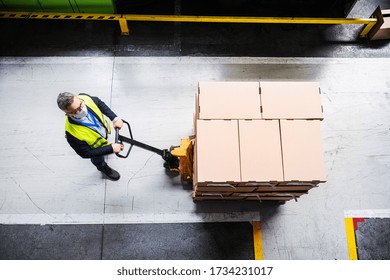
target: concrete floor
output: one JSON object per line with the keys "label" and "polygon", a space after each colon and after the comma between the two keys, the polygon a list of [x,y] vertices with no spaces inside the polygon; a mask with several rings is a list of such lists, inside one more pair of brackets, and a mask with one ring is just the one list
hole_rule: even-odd
{"label": "concrete floor", "polygon": [[[0,108],[3,113],[1,139],[0,224],[65,224],[174,223],[209,221],[248,221],[260,218],[262,222],[264,258],[269,259],[348,259],[344,222],[344,211],[354,209],[388,209],[389,203],[390,128],[389,75],[390,59],[266,58],[118,57],[95,58],[54,57],[1,58]],[[120,159],[111,154],[107,161],[122,174],[121,181],[113,182],[103,179],[89,161],[79,158],[68,145],[63,137],[63,115],[56,106],[56,93],[63,91],[84,92],[98,96],[107,102],[118,115],[131,122],[134,136],[141,141],[163,148],[178,143],[181,138],[192,134],[192,119],[194,111],[194,95],[199,80],[312,80],[320,82],[325,116],[322,127],[328,181],[295,202],[289,202],[280,207],[263,207],[257,202],[234,203],[220,202],[192,203],[190,187],[181,184],[178,177],[167,176],[162,167],[162,159],[151,153],[134,147],[129,159]]]}
{"label": "concrete floor", "polygon": [[[390,50],[390,41],[367,42],[355,39],[360,26],[312,26],[289,28],[278,26],[262,26],[210,25],[133,23],[134,33],[131,37],[120,37],[117,23],[97,22],[34,22],[1,20],[0,27],[2,31],[0,50],[0,108],[2,115],[0,122],[0,235],[15,241],[22,224],[32,226],[44,224],[41,241],[45,239],[46,230],[52,226],[69,225],[87,234],[83,225],[90,226],[100,248],[103,237],[97,233],[117,227],[119,232],[129,225],[140,229],[137,234],[147,234],[141,224],[161,225],[168,234],[175,237],[180,228],[163,226],[174,223],[178,225],[208,222],[246,222],[261,219],[264,259],[326,259],[349,259],[344,221],[345,214],[355,210],[390,213],[390,172]],[[325,117],[322,127],[328,181],[299,199],[281,206],[256,202],[192,202],[190,185],[182,185],[179,178],[165,173],[160,156],[134,147],[128,159],[120,159],[111,154],[107,161],[123,175],[119,182],[105,181],[89,161],[78,157],[64,139],[64,114],[56,107],[56,97],[61,91],[82,92],[101,97],[119,116],[131,122],[134,139],[162,148],[178,144],[181,138],[193,134],[194,99],[198,81],[206,80],[262,81],[267,80],[316,81],[320,82]],[[350,15],[356,17],[367,17],[378,3],[385,5],[386,1],[358,1]],[[10,255],[4,248],[0,246],[0,259]],[[127,240],[128,232],[124,231],[116,240]],[[159,259],[165,251],[156,251],[153,259]],[[217,252],[209,258],[224,258],[223,253]],[[114,254],[107,254],[106,259],[121,258]],[[122,250],[122,258],[130,257]],[[15,233],[8,230],[15,224]],[[184,225],[181,234],[189,230]],[[178,240],[179,247],[186,241]],[[238,257],[225,253],[225,257]],[[128,244],[128,250],[135,246]]]}

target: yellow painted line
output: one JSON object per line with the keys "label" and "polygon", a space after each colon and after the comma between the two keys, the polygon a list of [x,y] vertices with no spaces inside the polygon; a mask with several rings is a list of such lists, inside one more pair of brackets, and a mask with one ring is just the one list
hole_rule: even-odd
{"label": "yellow painted line", "polygon": [[345,218],[346,231],[348,248],[349,255],[349,259],[352,260],[357,260],[357,250],[356,246],[355,233],[353,221],[353,218]]}
{"label": "yellow painted line", "polygon": [[253,230],[253,236],[254,248],[254,252],[255,260],[261,260],[265,259],[263,258],[262,239],[262,234],[260,225],[260,221],[254,221],[252,222]]}

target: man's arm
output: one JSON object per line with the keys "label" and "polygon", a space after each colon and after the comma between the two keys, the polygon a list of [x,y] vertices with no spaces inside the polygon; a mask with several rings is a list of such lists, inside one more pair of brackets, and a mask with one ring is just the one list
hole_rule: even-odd
{"label": "man's arm", "polygon": [[95,103],[104,115],[106,115],[112,122],[117,116],[103,101],[99,98],[94,96],[90,96]]}
{"label": "man's arm", "polygon": [[74,149],[77,154],[83,158],[88,158],[110,154],[114,152],[113,149],[112,145],[91,149],[87,143],[76,138],[67,132],[66,133],[66,138],[71,147]]}
{"label": "man's arm", "polygon": [[123,124],[122,120],[99,98],[95,96],[90,96],[95,103],[104,115],[105,115],[112,121],[113,121],[114,128],[122,128]]}

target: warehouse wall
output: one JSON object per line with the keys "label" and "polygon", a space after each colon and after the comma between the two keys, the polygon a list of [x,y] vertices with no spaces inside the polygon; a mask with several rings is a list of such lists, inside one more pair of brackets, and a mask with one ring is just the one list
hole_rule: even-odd
{"label": "warehouse wall", "polygon": [[167,0],[114,0],[118,13],[131,14],[131,13],[140,14],[173,14],[179,12],[184,15],[208,15],[244,16],[293,16],[316,17],[343,17],[348,15],[351,9],[358,0],[264,0]]}
{"label": "warehouse wall", "polygon": [[191,0],[0,0],[0,10],[9,11],[61,12],[90,13],[124,13],[147,14],[173,14],[179,10],[181,14],[196,15],[220,15],[243,16],[295,16],[318,17],[346,17],[357,0],[280,0],[276,1],[272,0],[199,0],[195,1]]}

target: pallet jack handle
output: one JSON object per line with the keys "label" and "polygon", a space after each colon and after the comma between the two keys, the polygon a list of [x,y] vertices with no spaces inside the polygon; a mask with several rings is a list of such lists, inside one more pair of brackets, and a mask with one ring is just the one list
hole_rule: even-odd
{"label": "pallet jack handle", "polygon": [[133,137],[130,125],[128,122],[122,119],[125,126],[128,129],[129,137],[124,136],[119,133],[119,128],[115,128],[115,143],[123,144],[124,142],[130,144],[129,148],[125,154],[117,153],[116,155],[121,158],[127,158],[131,152],[133,145],[155,153],[161,156],[165,162],[164,163],[164,167],[171,170],[178,170],[179,166],[179,161],[178,157],[171,154],[172,148],[168,150],[169,149],[159,149],[141,142],[134,140]]}
{"label": "pallet jack handle", "polygon": [[159,149],[146,144],[140,142],[133,139],[133,137],[130,125],[127,121],[123,120],[122,120],[126,128],[128,129],[129,137],[124,136],[119,133],[119,128],[115,128],[115,143],[123,144],[124,142],[130,144],[129,148],[125,154],[118,153],[117,156],[121,158],[127,158],[129,155],[131,151],[133,146],[137,146],[141,148],[145,149],[158,154],[158,155],[163,156],[164,152],[164,150]]}

